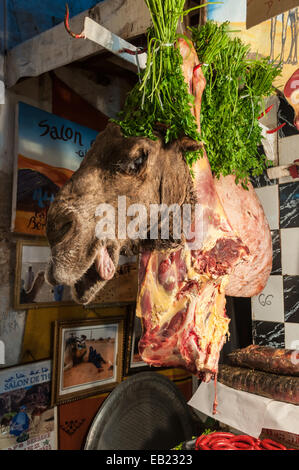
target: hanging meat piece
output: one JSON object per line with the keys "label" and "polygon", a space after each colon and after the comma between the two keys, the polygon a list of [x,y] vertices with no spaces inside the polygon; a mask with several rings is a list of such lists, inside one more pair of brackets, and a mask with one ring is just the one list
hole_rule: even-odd
{"label": "hanging meat piece", "polygon": [[226,294],[230,296],[241,297],[251,297],[261,292],[264,288],[267,282],[272,269],[272,239],[270,229],[262,206],[251,183],[248,184],[248,190],[243,189],[241,185],[235,183],[235,178],[232,174],[225,177],[221,176],[220,179],[214,178],[215,187],[229,221],[234,230],[237,232],[249,249],[249,256],[233,267],[226,289]]}
{"label": "hanging meat piece", "polygon": [[[156,251],[142,253],[140,258],[139,287],[137,302],[137,315],[142,318],[143,334],[139,344],[139,351],[144,361],[155,366],[179,366],[184,367],[208,382],[217,372],[219,355],[226,338],[229,321],[225,312],[225,288],[229,274],[235,264],[248,254],[248,250],[239,237],[231,228],[216,192],[213,178],[206,154],[193,166],[195,191],[201,210],[192,228],[193,236],[180,249],[162,252]],[[204,88],[205,82],[194,48],[190,52],[190,47],[184,40],[180,40],[179,45],[183,58],[187,58],[183,66],[184,77],[188,77],[189,90],[196,96],[194,113],[199,126],[201,96]],[[198,242],[194,250],[194,236]]]}

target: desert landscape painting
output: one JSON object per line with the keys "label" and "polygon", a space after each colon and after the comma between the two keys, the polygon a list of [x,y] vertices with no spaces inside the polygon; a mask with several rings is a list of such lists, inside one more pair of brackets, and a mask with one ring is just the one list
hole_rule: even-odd
{"label": "desert landscape painting", "polygon": [[41,236],[45,235],[47,213],[50,205],[58,191],[78,168],[85,155],[94,142],[98,132],[21,102],[18,107],[18,121],[17,160],[14,187],[12,226],[14,232]]}
{"label": "desert landscape painting", "polygon": [[93,384],[93,386],[98,382],[104,382],[114,381],[116,376],[117,340],[118,326],[114,324],[89,327],[82,327],[65,331],[63,337],[63,357],[62,390],[67,391],[71,388],[84,385]]}

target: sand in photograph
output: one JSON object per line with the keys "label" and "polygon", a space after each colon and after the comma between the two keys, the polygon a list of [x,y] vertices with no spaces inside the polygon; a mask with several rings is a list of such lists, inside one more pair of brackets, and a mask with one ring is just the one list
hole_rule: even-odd
{"label": "sand in photograph", "polygon": [[[87,351],[81,364],[73,366],[71,369],[64,371],[63,382],[63,388],[65,388],[96,381],[102,380],[106,380],[113,377],[114,373],[114,370],[109,368],[114,364],[115,341],[110,339],[105,339],[101,341],[94,341],[86,340]],[[106,363],[107,364],[102,364],[102,368],[98,369],[93,363],[89,362],[88,363],[89,349],[91,347],[101,354]]]}

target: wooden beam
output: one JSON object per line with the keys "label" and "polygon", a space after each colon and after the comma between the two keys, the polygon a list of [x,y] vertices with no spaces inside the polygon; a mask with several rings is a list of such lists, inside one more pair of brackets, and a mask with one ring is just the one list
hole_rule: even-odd
{"label": "wooden beam", "polygon": [[[63,22],[47,31],[17,46],[8,52],[6,64],[6,87],[12,87],[20,78],[37,76],[49,71],[100,52],[104,48],[91,41],[83,39],[75,39],[68,35],[66,31]],[[83,29],[84,19],[87,16],[102,25],[110,31],[124,39],[129,40],[140,35],[145,34],[147,29],[150,25],[150,14],[143,0],[107,0],[98,4],[90,10],[83,12],[72,19],[70,23],[71,29],[76,32],[80,32]]]}

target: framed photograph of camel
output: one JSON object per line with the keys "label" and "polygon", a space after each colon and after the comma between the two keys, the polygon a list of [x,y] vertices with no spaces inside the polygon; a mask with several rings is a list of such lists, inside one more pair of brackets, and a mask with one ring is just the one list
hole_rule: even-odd
{"label": "framed photograph of camel", "polygon": [[70,288],[64,285],[50,286],[45,280],[45,273],[50,256],[50,248],[45,240],[27,240],[21,239],[17,241],[15,281],[14,306],[17,309],[25,309],[39,307],[62,305],[73,305]]}
{"label": "framed photograph of camel", "polygon": [[111,391],[121,381],[122,377],[124,330],[125,314],[123,316],[69,321],[55,321],[53,370],[52,381],[52,404],[60,404],[95,395],[101,392]]}

